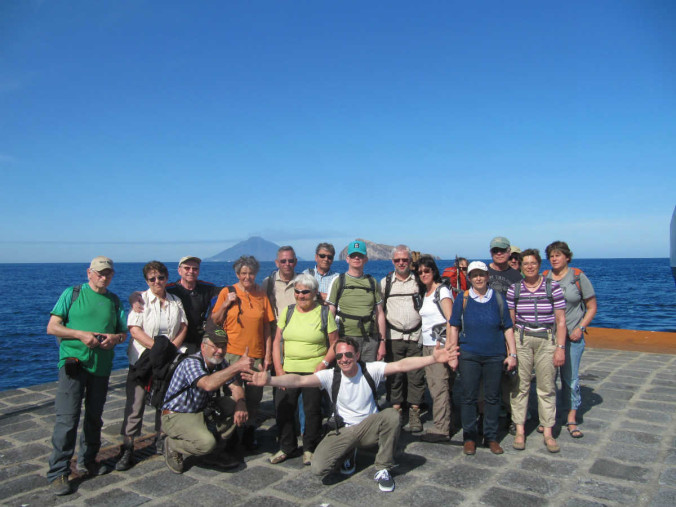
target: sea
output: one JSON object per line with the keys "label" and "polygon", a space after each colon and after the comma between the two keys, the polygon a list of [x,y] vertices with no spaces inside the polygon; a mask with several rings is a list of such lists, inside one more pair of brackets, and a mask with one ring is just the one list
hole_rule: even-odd
{"label": "sea", "polygon": [[[85,283],[87,263],[46,264],[0,264],[0,289],[5,296],[0,312],[0,391],[55,381],[57,377],[58,346],[55,337],[45,334],[50,312],[62,291],[68,286]],[[601,327],[676,332],[676,287],[668,258],[641,258],[637,259],[575,259],[571,265],[582,269],[594,285],[598,302],[598,312],[591,326]],[[120,297],[125,310],[129,310],[127,299],[130,292],[147,289],[142,274],[143,263],[116,263],[116,273],[109,289]],[[206,263],[202,264],[200,278],[219,285],[231,285],[237,281],[231,262]],[[365,271],[379,279],[393,269],[390,261],[369,261]],[[127,368],[126,345],[117,346],[114,369]],[[262,262],[257,281],[259,283],[275,269],[274,262]],[[170,271],[170,280],[177,279],[177,263],[173,261],[166,263]],[[348,270],[345,261],[336,261],[333,266],[335,271],[342,272]],[[298,261],[297,272],[314,266],[314,262]],[[440,270],[453,264],[453,260],[437,261]],[[545,261],[543,269],[550,268]]]}

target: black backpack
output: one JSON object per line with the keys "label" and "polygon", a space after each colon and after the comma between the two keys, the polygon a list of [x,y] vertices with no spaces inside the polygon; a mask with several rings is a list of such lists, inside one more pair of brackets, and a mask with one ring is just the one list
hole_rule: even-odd
{"label": "black backpack", "polygon": [[170,364],[169,362],[162,376],[153,375],[149,392],[146,398],[146,403],[151,406],[157,409],[161,409],[164,404],[176,398],[192,386],[191,384],[185,386],[175,393],[165,400],[165,398],[173,376],[176,369],[185,359],[191,358],[189,354],[177,352]]}

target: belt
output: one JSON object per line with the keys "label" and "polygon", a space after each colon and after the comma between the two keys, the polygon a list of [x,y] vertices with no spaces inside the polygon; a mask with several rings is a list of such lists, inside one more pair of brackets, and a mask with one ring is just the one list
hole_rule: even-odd
{"label": "belt", "polygon": [[175,412],[170,410],[164,409],[163,409],[161,413],[161,415],[165,415],[174,414]]}

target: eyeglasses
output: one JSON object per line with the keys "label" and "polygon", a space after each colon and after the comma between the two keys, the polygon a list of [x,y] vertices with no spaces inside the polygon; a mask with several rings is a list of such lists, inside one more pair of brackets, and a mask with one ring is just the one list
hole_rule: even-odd
{"label": "eyeglasses", "polygon": [[312,292],[312,290],[307,289],[301,290],[297,289],[294,289],[295,294],[301,294],[306,295]]}
{"label": "eyeglasses", "polygon": [[106,270],[99,272],[95,270],[91,269],[90,271],[95,274],[100,278],[107,277],[112,277],[114,273],[114,271],[110,270]]}
{"label": "eyeglasses", "polygon": [[161,275],[156,277],[151,277],[146,280],[150,281],[148,282],[155,283],[156,280],[160,282],[165,281],[167,276]]}
{"label": "eyeglasses", "polygon": [[205,341],[204,344],[208,345],[214,348],[215,349],[224,349],[226,346],[226,344],[221,345],[217,345],[209,341]]}
{"label": "eyeglasses", "polygon": [[182,265],[184,266],[181,266],[184,270],[189,271],[198,271],[201,269],[198,267],[194,267],[188,266]]}
{"label": "eyeglasses", "polygon": [[432,273],[432,270],[430,269],[420,269],[419,272],[421,274],[427,274]]}
{"label": "eyeglasses", "polygon": [[398,264],[399,263],[409,263],[410,261],[410,259],[406,258],[399,258],[397,259],[393,259],[393,262]]}
{"label": "eyeglasses", "polygon": [[353,359],[354,357],[354,353],[350,351],[342,353],[336,353],[335,356],[336,360],[339,360],[343,358],[344,357],[348,359]]}
{"label": "eyeglasses", "polygon": [[294,264],[296,263],[296,259],[281,259],[277,261],[282,264]]}
{"label": "eyeglasses", "polygon": [[461,266],[457,268],[462,271],[467,271],[468,268],[465,266]]}
{"label": "eyeglasses", "polygon": [[495,248],[491,249],[491,251],[492,254],[502,254],[507,253],[508,249],[502,248]]}
{"label": "eyeglasses", "polygon": [[334,258],[334,256],[330,254],[323,254],[319,253],[321,254],[317,254],[319,258],[323,259],[328,258],[329,260],[333,260]]}

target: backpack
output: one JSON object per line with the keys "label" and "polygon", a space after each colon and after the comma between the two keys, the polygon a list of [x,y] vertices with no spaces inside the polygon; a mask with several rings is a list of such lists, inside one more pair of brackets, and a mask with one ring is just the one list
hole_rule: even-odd
{"label": "backpack", "polygon": [[413,305],[416,311],[419,311],[422,305],[421,298],[419,292],[402,294],[395,294],[391,295],[391,291],[395,274],[392,270],[385,278],[385,288],[383,296],[383,309],[386,319],[386,324],[389,329],[393,329],[399,332],[409,334],[421,328],[422,322],[420,321],[415,327],[408,329],[399,328],[391,324],[387,318],[387,301],[389,297],[412,297]]}
{"label": "backpack", "polygon": [[166,395],[175,371],[182,362],[191,356],[186,353],[179,353],[177,352],[173,359],[165,370],[164,376],[159,377],[153,376],[149,387],[149,391],[146,398],[146,404],[150,405],[157,409],[161,409],[164,404],[171,401],[183,393],[193,385],[191,383],[185,386],[165,400]]}
{"label": "backpack", "polygon": [[[505,307],[505,301],[503,297],[499,292],[494,290],[493,294],[496,298],[499,310],[500,316],[500,329],[504,330],[503,323]],[[461,330],[464,330],[464,314],[467,304],[469,297],[469,290],[465,290],[463,294],[463,300],[461,316]]]}
{"label": "backpack", "polygon": [[278,271],[279,270],[273,270],[268,278],[268,283],[266,289],[266,294],[270,302],[272,308],[275,314],[275,317],[277,317],[276,297],[275,292],[275,277]]}
{"label": "backpack", "polygon": [[[342,377],[342,372],[339,366],[337,364],[333,370],[333,376],[331,390],[331,397],[332,405],[329,426],[333,429],[334,424],[335,426],[336,434],[338,434],[338,429],[344,426],[343,418],[337,413],[337,399]],[[362,373],[372,392],[373,398],[376,404],[378,411],[381,411],[377,401],[378,400],[375,382],[363,361],[359,360],[358,364],[361,368]]]}
{"label": "backpack", "polygon": [[[202,325],[204,330],[207,322],[210,318],[218,298],[218,296],[212,298],[208,307],[205,313],[204,318]],[[237,321],[241,327],[242,323],[240,317],[241,313],[242,315],[241,301],[238,296],[236,300],[238,309]],[[236,293],[236,290],[234,286],[227,286],[228,293]],[[227,314],[232,307],[231,305],[226,311],[224,318],[227,318]]]}
{"label": "backpack", "polygon": [[[339,332],[341,336],[344,336],[344,327],[343,320],[345,318],[358,321],[358,325],[364,339],[368,339],[368,335],[365,328],[364,324],[373,321],[375,314],[375,309],[377,301],[376,281],[371,275],[364,275],[369,282],[370,287],[368,288],[357,286],[346,286],[346,273],[341,273],[338,278],[337,294],[335,303],[336,309],[336,316],[341,317],[339,324]],[[374,300],[373,305],[369,314],[364,316],[358,316],[344,313],[338,309],[340,300],[345,289],[358,290],[364,290],[368,292],[372,292]]]}
{"label": "backpack", "polygon": [[[583,273],[581,269],[577,268],[570,268],[573,272],[573,280],[578,289],[579,292],[582,297],[582,291],[580,279],[580,275]],[[550,271],[551,270],[544,270],[542,274],[545,278],[549,277]]]}
{"label": "backpack", "polygon": [[465,290],[469,289],[469,286],[466,273],[458,269],[456,266],[445,268],[442,274],[442,279],[452,292],[454,297]]}
{"label": "backpack", "polygon": [[[534,324],[536,327],[555,328],[555,322],[552,324],[542,325],[538,322],[537,301],[542,299],[547,298],[554,309],[554,302],[552,292],[552,278],[545,278],[545,286],[546,296],[536,296],[530,295],[526,298],[533,302],[535,311],[535,322]],[[521,292],[521,282],[514,284],[514,307],[516,311]]]}
{"label": "backpack", "polygon": [[[328,326],[329,311],[329,307],[325,305],[321,305],[320,309],[321,321],[321,330],[324,335],[327,349],[330,345],[327,328]],[[295,310],[296,304],[292,304],[287,307],[286,322],[286,327],[288,325]],[[282,336],[283,338],[283,331]]]}
{"label": "backpack", "polygon": [[[442,344],[446,343],[446,337],[447,327],[446,329],[447,320],[440,302],[440,292],[443,287],[451,289],[448,284],[448,280],[442,278],[442,282],[437,287],[434,292],[433,300],[445,322],[437,324],[432,327],[431,333],[434,338]],[[451,301],[454,301],[452,290],[451,292]]]}

